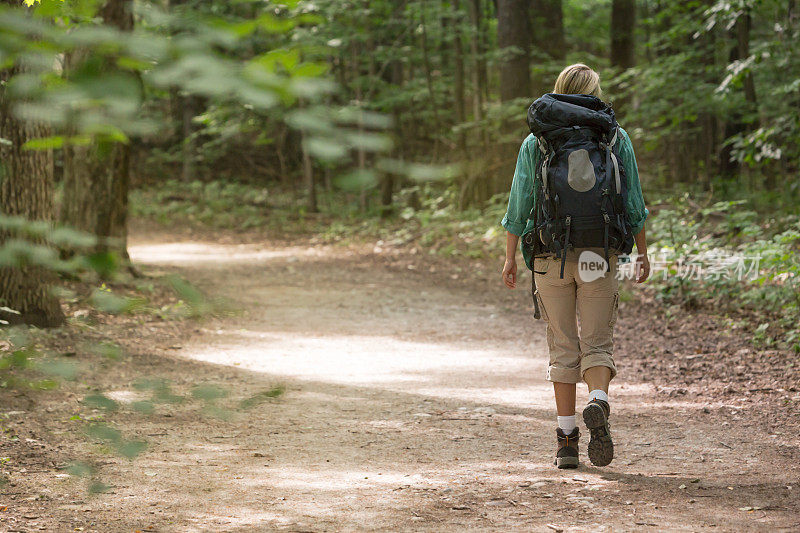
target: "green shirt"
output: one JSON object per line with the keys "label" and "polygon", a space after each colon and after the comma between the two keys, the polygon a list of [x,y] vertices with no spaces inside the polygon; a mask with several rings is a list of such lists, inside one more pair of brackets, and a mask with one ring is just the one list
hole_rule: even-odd
{"label": "green shirt", "polygon": [[[507,211],[501,222],[502,226],[510,233],[519,236],[533,230],[533,221],[531,213],[537,195],[539,178],[535,174],[541,153],[536,139],[531,133],[523,142],[519,152],[509,198]],[[620,127],[619,153],[625,172],[628,193],[626,207],[626,214],[632,226],[634,235],[640,232],[649,213],[644,203],[635,155],[630,139],[626,131]],[[530,264],[530,258],[525,256],[526,263]]]}

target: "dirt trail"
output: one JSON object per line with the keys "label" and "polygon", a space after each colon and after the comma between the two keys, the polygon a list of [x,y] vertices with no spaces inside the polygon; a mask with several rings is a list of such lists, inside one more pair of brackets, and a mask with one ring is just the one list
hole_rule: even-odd
{"label": "dirt trail", "polygon": [[[800,528],[798,447],[796,437],[757,431],[747,409],[734,408],[721,401],[673,399],[654,394],[653,386],[620,376],[611,391],[617,459],[606,469],[584,465],[577,471],[559,471],[552,466],[555,426],[550,386],[543,379],[546,362],[544,326],[529,320],[525,290],[505,291],[492,276],[468,283],[396,265],[344,248],[272,246],[201,242],[157,242],[134,238],[130,256],[147,270],[177,270],[214,296],[226,297],[244,310],[240,316],[204,322],[188,340],[172,351],[171,362],[164,367],[179,383],[222,382],[242,397],[280,383],[287,387],[284,397],[228,422],[176,411],[171,417],[130,418],[130,430],[157,436],[148,452],[134,462],[110,460],[103,473],[116,490],[81,503],[75,510],[91,510],[99,522],[121,530],[193,531],[488,530],[500,531],[607,530],[795,530]],[[633,320],[622,307],[619,328],[631,328]],[[580,460],[587,461],[583,439]]]}

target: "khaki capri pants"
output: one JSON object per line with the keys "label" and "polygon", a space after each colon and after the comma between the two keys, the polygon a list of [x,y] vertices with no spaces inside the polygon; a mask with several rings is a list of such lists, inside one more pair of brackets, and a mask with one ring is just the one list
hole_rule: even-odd
{"label": "khaki capri pants", "polygon": [[[611,270],[598,279],[584,281],[579,271],[578,255],[577,251],[569,251],[564,270],[564,279],[560,278],[561,261],[558,257],[534,258],[534,272],[537,289],[536,293],[542,317],[547,322],[547,340],[550,358],[546,379],[553,382],[576,383],[582,381],[584,372],[591,367],[604,366],[610,368],[612,380],[617,373],[613,357],[613,330],[617,317],[619,299],[616,255],[610,256]],[[577,326],[580,319],[580,332]]]}

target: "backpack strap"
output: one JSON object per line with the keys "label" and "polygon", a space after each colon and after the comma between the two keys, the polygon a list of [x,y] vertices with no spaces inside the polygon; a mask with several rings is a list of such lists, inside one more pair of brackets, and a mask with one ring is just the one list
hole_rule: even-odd
{"label": "backpack strap", "polygon": [[563,247],[561,251],[561,260],[560,279],[564,279],[564,272],[566,260],[566,254],[569,243],[570,238],[571,224],[571,215],[567,215],[565,223],[566,223],[566,230],[564,242]]}
{"label": "backpack strap", "polygon": [[607,159],[606,163],[608,172],[610,173],[612,162],[613,164],[616,190],[617,194],[622,194],[620,171],[619,170],[619,163],[616,155],[612,150],[618,139],[619,128],[615,127],[613,136],[610,141],[606,143]]}
{"label": "backpack strap", "polygon": [[537,145],[542,153],[543,159],[544,157],[541,167],[541,175],[543,186],[543,191],[546,199],[549,200],[549,191],[547,174],[551,152],[548,148],[547,143],[542,136],[537,136]]}

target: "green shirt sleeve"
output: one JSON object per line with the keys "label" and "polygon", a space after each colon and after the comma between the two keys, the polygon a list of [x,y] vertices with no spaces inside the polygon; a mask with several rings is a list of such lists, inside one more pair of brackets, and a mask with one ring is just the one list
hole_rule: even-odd
{"label": "green shirt sleeve", "polygon": [[645,205],[641,187],[637,164],[632,144],[627,132],[620,127],[621,138],[619,149],[619,154],[626,174],[628,195],[626,206],[626,213],[631,224],[634,235],[639,233],[643,227],[649,212]]}
{"label": "green shirt sleeve", "polygon": [[538,154],[535,137],[531,134],[523,142],[520,148],[515,169],[506,213],[502,220],[501,225],[509,232],[520,237],[524,233],[534,204],[534,185],[536,162]]}

